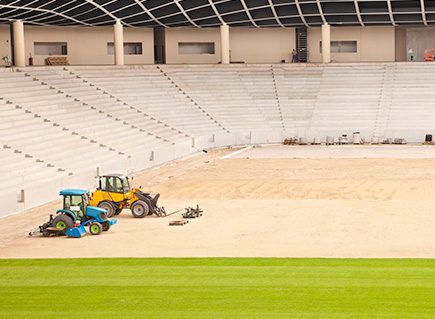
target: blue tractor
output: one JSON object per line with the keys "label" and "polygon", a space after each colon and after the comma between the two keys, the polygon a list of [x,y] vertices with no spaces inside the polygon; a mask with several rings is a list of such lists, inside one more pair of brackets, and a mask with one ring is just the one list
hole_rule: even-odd
{"label": "blue tractor", "polygon": [[50,215],[50,218],[48,222],[40,226],[36,232],[41,233],[46,237],[60,235],[66,235],[70,237],[82,237],[82,235],[86,233],[85,226],[89,226],[89,232],[93,235],[98,235],[104,231],[108,231],[112,225],[116,224],[116,219],[108,219],[106,215],[107,211],[101,208],[95,207],[89,205],[89,193],[87,190],[79,189],[65,189],[60,192],[60,195],[63,196],[63,209],[57,210],[56,216]]}

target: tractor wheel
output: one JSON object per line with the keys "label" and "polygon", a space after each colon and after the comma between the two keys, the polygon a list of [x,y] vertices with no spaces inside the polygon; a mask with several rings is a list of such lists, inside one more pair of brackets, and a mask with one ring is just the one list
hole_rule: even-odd
{"label": "tractor wheel", "polygon": [[97,235],[101,234],[102,230],[103,230],[103,226],[98,222],[92,222],[89,227],[89,232],[93,235]]}
{"label": "tractor wheel", "polygon": [[105,223],[103,223],[102,226],[102,231],[108,231],[111,227],[111,225],[107,222]]}
{"label": "tractor wheel", "polygon": [[148,206],[144,201],[139,200],[135,202],[134,202],[132,206],[131,207],[131,211],[132,215],[136,218],[142,218],[148,215],[149,211],[149,207]]}
{"label": "tractor wheel", "polygon": [[145,200],[144,198],[144,204],[145,202],[148,207],[148,214],[146,215],[152,215],[154,210],[153,205],[152,206],[151,200],[147,199]]}
{"label": "tractor wheel", "polygon": [[118,208],[115,210],[115,214],[113,215],[118,215],[122,212],[122,208]]}
{"label": "tractor wheel", "polygon": [[108,218],[111,218],[115,213],[116,208],[114,204],[111,202],[108,201],[104,201],[100,203],[99,202],[98,207],[106,210],[107,212],[106,214]]}
{"label": "tractor wheel", "polygon": [[60,234],[65,235],[66,231],[71,228],[74,227],[74,222],[72,218],[71,217],[64,214],[62,214],[57,216],[50,222],[52,223],[52,227],[54,227],[60,231]]}

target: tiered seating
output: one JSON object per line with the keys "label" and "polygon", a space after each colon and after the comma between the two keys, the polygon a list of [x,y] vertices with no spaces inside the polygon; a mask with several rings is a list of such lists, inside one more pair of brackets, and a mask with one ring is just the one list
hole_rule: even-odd
{"label": "tiered seating", "polygon": [[267,65],[254,65],[254,66],[238,68],[236,69],[242,85],[250,96],[253,104],[261,113],[271,128],[279,130],[283,128],[284,125],[279,106],[278,95],[277,97],[276,87],[273,76],[271,66]]}
{"label": "tiered seating", "polygon": [[314,65],[274,65],[273,70],[274,76],[276,83],[278,97],[286,131],[299,136],[304,136],[311,121],[312,116],[320,86],[321,77],[323,72],[323,67]]}
{"label": "tiered seating", "polygon": [[179,130],[190,135],[204,135],[223,132],[224,130],[212,116],[206,112],[190,98],[173,82],[162,72],[154,66],[150,67],[129,67],[121,68],[109,67],[105,68],[79,67],[75,67],[70,70],[94,84],[98,87],[109,92],[126,103]]}
{"label": "tiered seating", "polygon": [[[21,154],[23,157],[32,159],[32,164],[39,167],[42,163],[44,167],[53,168],[59,172],[64,172],[70,174],[84,170],[88,170],[92,167],[96,167],[101,163],[113,160],[114,153],[109,150],[87,140],[78,135],[74,135],[71,131],[67,131],[56,125],[52,122],[48,122],[35,114],[25,110],[14,104],[4,103],[1,106],[2,120],[0,124],[0,142],[3,148],[11,150],[17,154]],[[18,81],[21,85],[21,76],[11,73],[9,79],[9,84],[18,83],[13,78],[18,77]],[[5,78],[0,77],[0,83],[2,88],[6,85]]]}
{"label": "tiered seating", "polygon": [[[158,143],[164,143],[162,139],[156,139],[156,137],[140,131],[138,129],[132,130],[131,126],[114,116],[108,117],[108,113],[103,114],[91,106],[85,105],[76,98],[41,80],[29,73],[17,72],[19,73],[0,73],[0,80],[4,82],[0,89],[0,96],[21,107],[25,110],[30,111],[46,121],[50,121],[54,125],[58,127],[69,135],[73,134],[78,136],[84,140],[88,140],[96,145],[107,146],[107,148],[119,154],[131,155],[144,150],[144,145],[152,146]],[[137,143],[137,140],[131,139],[133,131],[136,139],[140,137],[142,143]]]}
{"label": "tiered seating", "polygon": [[13,149],[11,145],[7,144],[11,141],[8,137],[9,132],[13,126],[20,126],[25,125],[26,131],[34,120],[28,116],[25,116],[24,112],[16,109],[14,105],[8,104],[4,100],[0,100],[0,116],[1,120],[0,125],[0,163],[1,161],[0,170],[0,187],[4,190],[20,190],[24,185],[37,181],[49,180],[57,176],[65,175],[66,173],[60,171],[54,167],[48,167],[46,162],[39,161],[36,158],[17,149]]}
{"label": "tiered seating", "polygon": [[139,131],[148,133],[150,136],[144,136],[143,142],[152,145],[159,141],[156,139],[165,139],[169,141],[174,142],[186,139],[186,136],[176,129],[164,124],[156,119],[151,118],[148,114],[141,112],[125,103],[123,103],[108,92],[104,92],[93,84],[82,79],[71,71],[69,71],[64,68],[51,69],[41,68],[37,68],[26,71],[32,76],[52,86],[66,94],[98,111],[114,119],[118,119],[127,125],[131,125],[135,132]]}
{"label": "tiered seating", "polygon": [[391,93],[389,98],[390,100],[387,111],[387,122],[384,135],[386,137],[405,137],[411,140],[422,140],[425,134],[435,134],[435,117],[434,106],[435,96],[434,83],[435,65],[432,63],[404,63],[394,65],[393,74],[389,83]]}
{"label": "tiered seating", "polygon": [[312,116],[311,122],[308,128],[312,130],[313,134],[317,134],[322,137],[326,135],[336,136],[342,134],[351,134],[355,131],[359,131],[362,135],[370,139],[373,135],[381,98],[385,69],[385,65],[378,65],[332,64],[324,67],[320,85]]}
{"label": "tiered seating", "polygon": [[55,167],[48,167],[44,162],[39,162],[25,154],[19,153],[12,149],[4,148],[0,148],[0,157],[2,160],[2,164],[0,168],[0,174],[2,178],[0,182],[0,188],[16,191],[23,188],[25,185],[34,183],[36,181],[40,182],[49,180],[57,176],[66,175],[66,173],[58,171]]}
{"label": "tiered seating", "polygon": [[[162,69],[204,109],[211,114],[220,123],[226,128],[231,131],[248,131],[255,128],[259,130],[282,129],[279,117],[278,107],[273,99],[272,76],[270,71],[270,67],[264,66],[257,68],[258,72],[252,70],[251,80],[248,78],[251,71],[251,67],[241,66],[232,66],[203,65],[199,66],[166,66]],[[264,71],[268,72],[266,80],[268,87],[263,88],[254,86],[264,84],[264,80],[265,76]],[[261,78],[253,79],[260,74]],[[264,91],[269,92],[263,95]],[[274,103],[271,104],[271,99]]]}

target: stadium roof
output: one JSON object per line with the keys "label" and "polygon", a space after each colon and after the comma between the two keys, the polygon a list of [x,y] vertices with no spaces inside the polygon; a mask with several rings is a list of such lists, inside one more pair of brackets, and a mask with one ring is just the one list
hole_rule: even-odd
{"label": "stadium roof", "polygon": [[318,26],[326,22],[332,25],[391,25],[414,24],[422,25],[435,24],[435,1],[423,0],[386,0],[382,1],[368,0],[343,0],[339,1],[319,0],[166,0],[0,0],[0,23],[6,23],[16,20],[22,20],[26,23],[38,25],[74,25],[97,26],[112,25],[116,19],[120,19],[124,25],[133,27],[148,26],[176,27],[178,26],[215,27],[225,23],[231,26],[256,27],[279,27]]}

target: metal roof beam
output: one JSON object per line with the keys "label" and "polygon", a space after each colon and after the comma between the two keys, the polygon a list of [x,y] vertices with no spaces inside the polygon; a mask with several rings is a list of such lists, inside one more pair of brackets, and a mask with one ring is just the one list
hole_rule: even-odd
{"label": "metal roof beam", "polygon": [[319,12],[322,20],[323,24],[326,24],[327,22],[327,21],[323,13],[323,10],[321,5],[320,0],[316,0],[317,5],[318,9]]}
{"label": "metal roof beam", "polygon": [[[27,22],[27,24],[32,24],[40,26],[49,26],[51,25],[40,23],[35,22],[29,21],[31,22]],[[1,18],[0,16],[0,21],[4,21],[11,22],[17,21],[18,20],[7,18]]]}
{"label": "metal roof beam", "polygon": [[306,21],[300,6],[299,1],[300,0],[295,0],[295,4],[300,18],[305,26],[308,27],[309,27],[308,23]]}
{"label": "metal roof beam", "polygon": [[254,20],[251,15],[249,11],[249,9],[246,4],[244,0],[240,0],[241,3],[244,9],[244,10],[248,17],[250,21],[254,26],[258,28],[259,27]]}
{"label": "metal roof beam", "polygon": [[270,8],[275,18],[275,19],[277,22],[281,27],[285,27],[280,20],[278,16],[273,3],[272,0],[268,0]]}
{"label": "metal roof beam", "polygon": [[[102,6],[97,3],[96,3],[92,0],[83,0],[86,2],[94,6],[99,9],[105,13],[115,21],[119,20],[123,21],[117,17],[110,12]],[[123,23],[123,24],[129,27],[133,27],[131,25],[124,22]]]}
{"label": "metal roof beam", "polygon": [[387,0],[387,4],[389,16],[392,24],[394,26],[396,26],[392,9],[391,0]]}
{"label": "metal roof beam", "polygon": [[213,1],[212,0],[208,0],[209,3],[216,15],[219,20],[220,20],[221,24],[225,24],[226,23],[223,19],[216,7]]}
{"label": "metal roof beam", "polygon": [[424,0],[420,0],[421,11],[422,17],[423,22],[426,27],[428,25],[426,17],[425,3]]}
{"label": "metal roof beam", "polygon": [[364,27],[365,26],[360,12],[358,0],[354,0],[354,4],[358,20],[361,25],[362,26]]}
{"label": "metal roof beam", "polygon": [[193,26],[200,28],[200,26],[195,23],[186,12],[182,6],[179,2],[179,0],[174,0],[175,4],[176,4],[180,11]]}
{"label": "metal roof beam", "polygon": [[[50,13],[54,15],[60,16],[66,19],[68,19],[80,24],[85,25],[90,25],[88,24],[83,22],[68,16],[58,12],[52,10],[37,8],[27,8],[19,7],[11,5],[1,5],[0,3],[0,9],[3,8],[9,8],[14,9],[18,8],[22,9],[26,9],[29,11],[38,11],[46,13]],[[25,19],[21,19],[24,20],[22,21],[27,23],[27,20]]]}
{"label": "metal roof beam", "polygon": [[163,27],[167,27],[166,25],[161,22],[152,14],[150,10],[143,5],[143,3],[138,0],[134,0],[143,11],[152,18],[152,20],[156,22],[158,24]]}
{"label": "metal roof beam", "polygon": [[[56,1],[57,0],[53,0],[49,1],[38,7],[36,8],[44,9],[44,7]],[[47,14],[46,12],[42,12],[38,14],[37,14],[32,17],[32,21],[38,21],[38,19],[35,20],[36,17],[42,16]],[[24,14],[19,14],[18,17],[22,15]],[[17,15],[13,16],[11,17],[17,17]]]}

